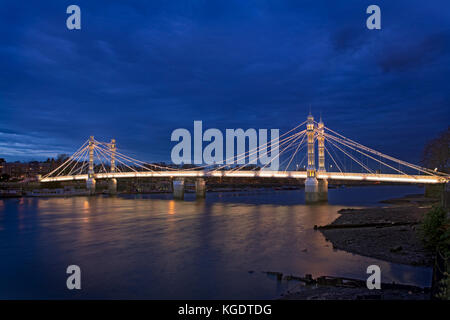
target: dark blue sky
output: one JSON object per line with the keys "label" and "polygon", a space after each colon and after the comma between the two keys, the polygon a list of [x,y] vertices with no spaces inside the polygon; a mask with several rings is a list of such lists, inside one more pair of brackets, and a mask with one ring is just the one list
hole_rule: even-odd
{"label": "dark blue sky", "polygon": [[[322,113],[326,125],[361,143],[411,162],[418,162],[425,142],[447,128],[450,122],[450,4],[449,0],[417,1],[370,1],[280,0],[116,1],[109,0],[27,1],[0,0],[0,156],[10,160],[44,159],[59,153],[73,153],[91,134],[100,140],[116,138],[123,151],[144,160],[155,161],[170,159],[170,133],[178,127],[192,129],[194,120],[203,120],[204,128],[280,128],[282,133],[305,120],[310,104],[315,115]],[[370,31],[365,28],[366,9],[369,4],[378,4],[382,11],[382,31]],[[71,4],[80,5],[82,12],[82,31],[69,31],[66,27],[66,7]]]}

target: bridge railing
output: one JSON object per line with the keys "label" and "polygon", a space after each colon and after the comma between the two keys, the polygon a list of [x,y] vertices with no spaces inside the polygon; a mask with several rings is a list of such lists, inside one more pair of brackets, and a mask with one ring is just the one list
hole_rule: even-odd
{"label": "bridge railing", "polygon": [[[307,174],[306,171],[272,171],[268,170],[254,171],[250,170],[230,171],[211,171],[181,170],[179,171],[156,171],[150,172],[146,171],[138,172],[126,172],[100,173],[94,174],[95,179],[130,178],[161,177],[219,177],[264,178],[286,178],[305,179]],[[443,183],[448,182],[448,178],[442,177],[418,175],[407,176],[398,174],[380,174],[358,173],[326,172],[317,173],[317,179],[338,180],[346,180],[384,182],[424,183]],[[89,175],[83,174],[81,175],[64,176],[41,178],[41,182],[81,180],[86,180]]]}

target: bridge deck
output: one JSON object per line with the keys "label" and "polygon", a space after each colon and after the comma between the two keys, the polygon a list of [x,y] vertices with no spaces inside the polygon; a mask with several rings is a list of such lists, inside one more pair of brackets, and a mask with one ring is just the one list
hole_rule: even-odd
{"label": "bridge deck", "polygon": [[[128,178],[163,177],[214,177],[269,178],[293,178],[302,179],[306,178],[306,171],[248,171],[207,171],[184,170],[180,171],[126,172],[104,173],[98,173],[94,175],[95,179]],[[386,182],[421,183],[445,183],[449,181],[448,177],[417,175],[385,174],[376,174],[329,172],[317,173],[317,179],[340,180],[360,180]],[[87,180],[87,174],[78,175],[62,176],[43,178],[39,182],[73,181],[74,180]]]}

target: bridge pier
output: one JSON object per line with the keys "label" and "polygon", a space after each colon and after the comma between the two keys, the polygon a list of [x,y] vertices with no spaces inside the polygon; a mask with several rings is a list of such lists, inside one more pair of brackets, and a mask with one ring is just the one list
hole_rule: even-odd
{"label": "bridge pier", "polygon": [[88,190],[91,196],[95,194],[96,184],[96,180],[93,178],[88,178],[86,181],[86,187]]}
{"label": "bridge pier", "polygon": [[305,180],[305,202],[307,203],[311,203],[324,202],[328,201],[328,181],[325,179],[318,179],[314,177],[312,178],[310,177]]}
{"label": "bridge pier", "polygon": [[319,179],[318,182],[318,197],[320,202],[324,202],[328,201],[328,181],[325,179]]}
{"label": "bridge pier", "polygon": [[204,199],[206,196],[206,182],[204,178],[197,178],[195,182],[196,196],[197,199]]}
{"label": "bridge pier", "polygon": [[174,199],[183,200],[184,198],[184,179],[176,179],[174,180],[173,181],[173,195]]}
{"label": "bridge pier", "polygon": [[115,195],[117,192],[117,179],[113,178],[114,179],[110,179],[108,183],[108,190],[110,195]]}
{"label": "bridge pier", "polygon": [[314,177],[308,177],[305,181],[305,202],[308,203],[314,203],[319,201],[319,184],[318,180]]}

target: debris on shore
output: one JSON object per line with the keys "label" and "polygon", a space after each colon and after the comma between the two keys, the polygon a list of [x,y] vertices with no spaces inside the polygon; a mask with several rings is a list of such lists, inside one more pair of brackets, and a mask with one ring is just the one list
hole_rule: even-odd
{"label": "debris on shore", "polygon": [[304,277],[292,276],[285,276],[283,280],[296,280],[301,282],[301,284],[287,291],[281,295],[281,300],[373,300],[391,300],[395,299],[410,300],[425,300],[430,298],[430,288],[424,288],[408,285],[392,283],[382,283],[380,290],[368,290],[366,282],[362,280],[342,277],[322,276],[315,279],[309,274]]}
{"label": "debris on shore", "polygon": [[291,293],[289,292],[280,298],[280,300],[430,300],[430,293],[426,291],[416,292],[398,289],[386,289],[374,290],[370,290],[366,288],[338,287],[325,286],[307,287],[306,286],[296,292]]}

